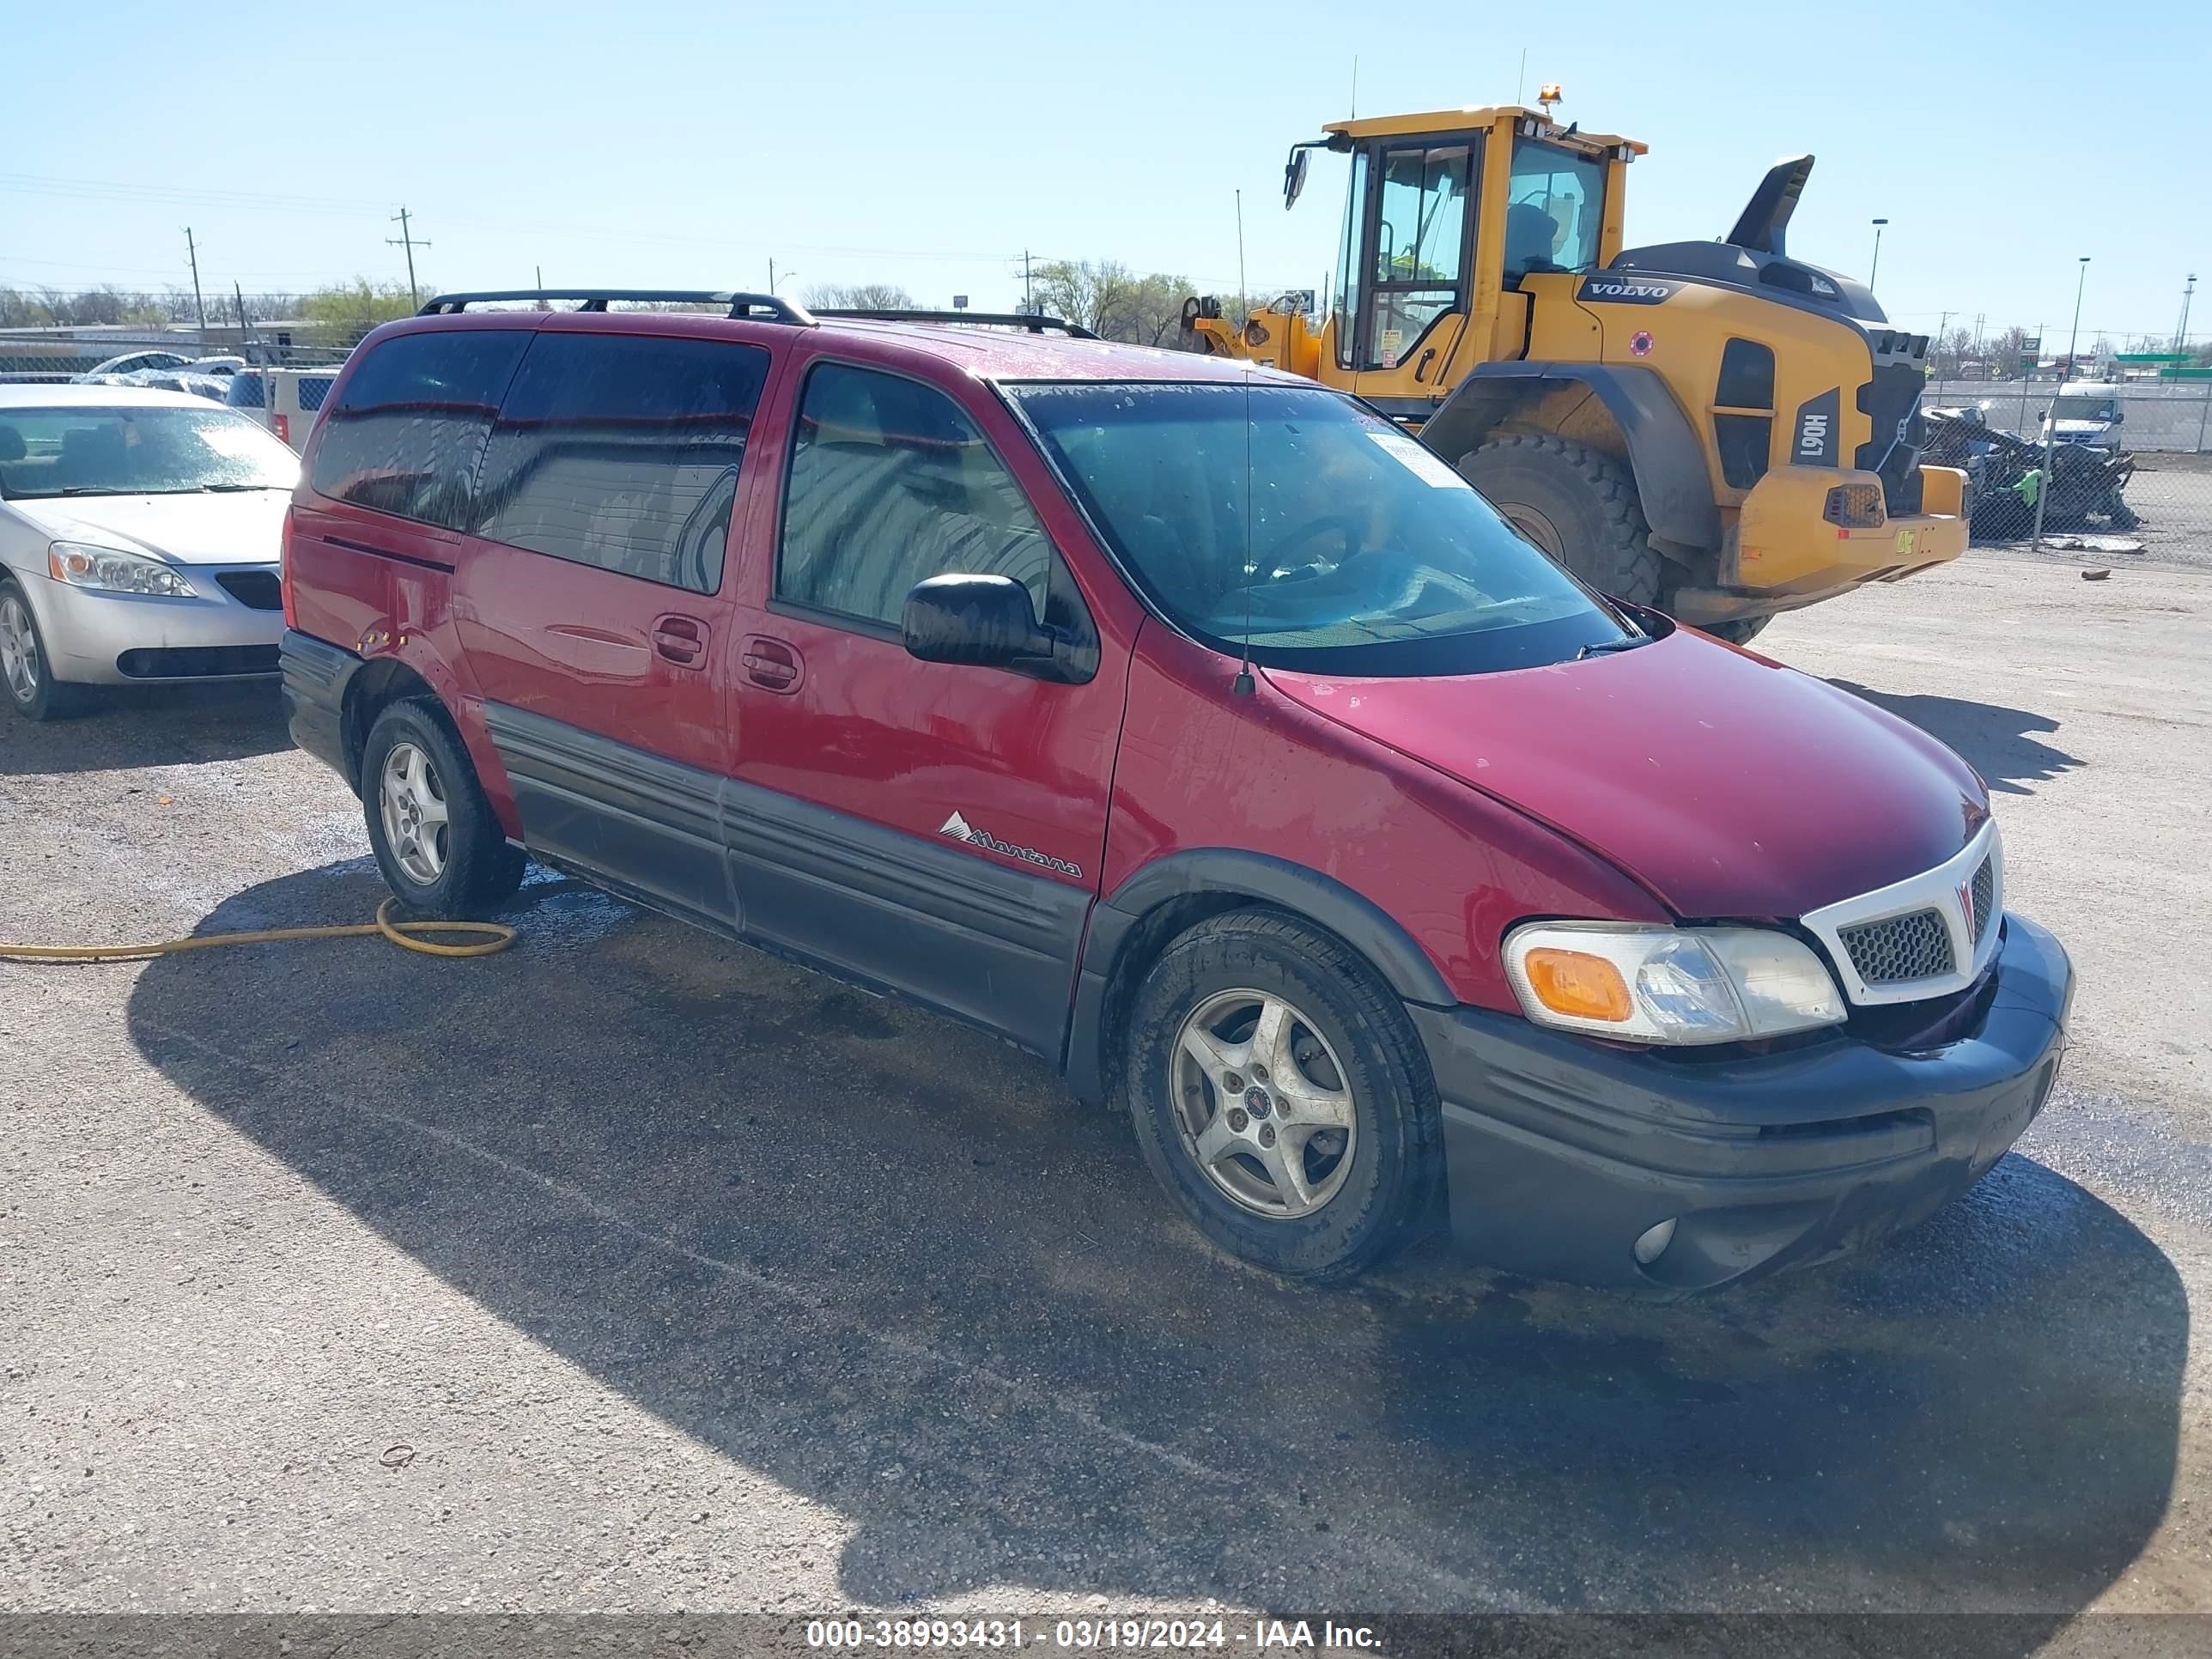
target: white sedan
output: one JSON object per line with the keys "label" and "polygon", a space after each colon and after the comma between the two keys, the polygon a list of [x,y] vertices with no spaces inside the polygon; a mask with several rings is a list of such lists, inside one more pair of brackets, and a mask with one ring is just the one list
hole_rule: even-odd
{"label": "white sedan", "polygon": [[298,457],[252,421],[185,393],[109,386],[0,385],[0,683],[18,714],[41,720],[67,712],[89,685],[274,676],[282,625],[280,561],[283,519],[299,475]]}

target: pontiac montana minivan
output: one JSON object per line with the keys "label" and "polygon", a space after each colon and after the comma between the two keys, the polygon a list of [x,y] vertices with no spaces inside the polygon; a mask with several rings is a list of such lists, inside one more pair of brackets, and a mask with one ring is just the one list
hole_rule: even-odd
{"label": "pontiac montana minivan", "polygon": [[[369,337],[352,356],[310,441],[285,540],[283,679],[293,733],[356,789],[386,880],[417,915],[480,916],[515,892],[526,854],[653,908],[976,1025],[1056,1065],[1074,1098],[1127,1109],[1146,1159],[1180,1212],[1219,1248],[1290,1277],[1343,1278],[1437,1225],[1481,1261],[1583,1282],[1678,1294],[1821,1258],[1895,1232],[1961,1193],[2005,1152],[2046,1099],[2063,1048],[2071,968],[2051,934],[2003,907],[2003,854],[1983,781],[1939,742],[1829,684],[1584,588],[1521,538],[1447,465],[1353,398],[1227,361],[1116,345],[1033,318],[817,317],[771,295],[448,295]],[[616,308],[631,299],[711,301],[714,313]]]}

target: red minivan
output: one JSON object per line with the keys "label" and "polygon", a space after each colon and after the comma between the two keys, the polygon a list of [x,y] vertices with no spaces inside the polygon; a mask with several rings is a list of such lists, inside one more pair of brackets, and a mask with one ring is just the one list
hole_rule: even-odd
{"label": "red minivan", "polygon": [[[1176,1205],[1219,1247],[1285,1275],[1345,1277],[1438,1224],[1476,1259],[1534,1274],[1669,1293],[1700,1290],[1832,1255],[1907,1226],[1964,1190],[2006,1152],[2046,1099],[2063,1048],[2072,970],[2051,935],[2002,907],[2002,856],[1984,783],[1940,743],[1832,685],[1585,589],[1516,535],[1447,465],[1357,401],[1307,381],[1220,360],[1103,343],[1042,319],[817,317],[770,295],[609,293],[448,295],[362,342],[310,441],[284,545],[284,688],[293,734],[356,788],[386,881],[419,915],[480,916],[510,898],[528,855],[649,906],[977,1025],[1057,1065],[1077,1099],[1127,1107],[1146,1158]],[[713,312],[617,308],[637,301],[712,302]]]}

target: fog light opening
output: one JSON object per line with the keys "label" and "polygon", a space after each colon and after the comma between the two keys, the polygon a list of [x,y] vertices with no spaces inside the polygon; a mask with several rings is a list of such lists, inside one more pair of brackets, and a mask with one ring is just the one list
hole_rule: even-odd
{"label": "fog light opening", "polygon": [[1668,1218],[1648,1229],[1636,1239],[1632,1246],[1632,1255],[1638,1264],[1648,1267],[1654,1263],[1668,1247],[1674,1235],[1677,1224],[1677,1218]]}

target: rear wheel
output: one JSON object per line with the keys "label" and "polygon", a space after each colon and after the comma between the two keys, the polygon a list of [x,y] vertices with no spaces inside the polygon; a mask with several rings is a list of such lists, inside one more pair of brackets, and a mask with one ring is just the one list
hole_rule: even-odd
{"label": "rear wheel", "polygon": [[1765,629],[1772,618],[1769,616],[1749,618],[1740,618],[1698,625],[1706,632],[1718,638],[1740,645],[1746,644]]}
{"label": "rear wheel", "polygon": [[1619,461],[1586,445],[1547,434],[1511,432],[1496,435],[1458,462],[1457,470],[1529,540],[1577,577],[1601,592],[1632,604],[1656,605],[1662,595],[1664,562],[1651,544],[1632,476]]}
{"label": "rear wheel", "polygon": [[49,658],[28,601],[15,581],[0,581],[0,684],[4,684],[11,708],[23,718],[40,721],[58,718],[76,711],[82,706],[82,689],[55,681]]}
{"label": "rear wheel", "polygon": [[487,917],[514,894],[524,873],[526,856],[507,842],[464,749],[437,706],[417,699],[392,703],[376,716],[364,748],[361,772],[364,811],[371,846],[387,884],[410,914],[432,920],[465,920]]}
{"label": "rear wheel", "polygon": [[1241,911],[1204,922],[1170,944],[1143,980],[1133,1011],[1126,1084],[1140,1146],[1158,1179],[1186,1216],[1217,1246],[1284,1276],[1322,1280],[1346,1279],[1382,1261],[1418,1236],[1431,1217],[1440,1164],[1438,1115],[1432,1081],[1403,1009],[1364,961],[1339,940],[1292,917]]}

